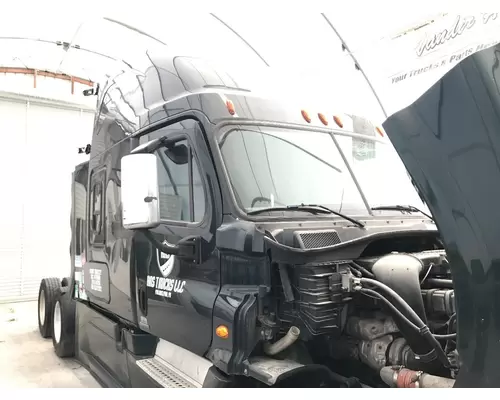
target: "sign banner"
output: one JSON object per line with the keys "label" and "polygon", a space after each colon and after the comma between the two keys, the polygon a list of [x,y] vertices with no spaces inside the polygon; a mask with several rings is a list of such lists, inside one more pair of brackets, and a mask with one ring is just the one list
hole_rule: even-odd
{"label": "sign banner", "polygon": [[364,70],[381,100],[389,116],[410,104],[419,97],[459,62],[465,58],[479,51],[500,43],[500,13],[478,13],[476,14],[445,14],[421,26],[402,33],[395,37],[385,39],[370,49],[364,49],[354,53],[359,63]]}

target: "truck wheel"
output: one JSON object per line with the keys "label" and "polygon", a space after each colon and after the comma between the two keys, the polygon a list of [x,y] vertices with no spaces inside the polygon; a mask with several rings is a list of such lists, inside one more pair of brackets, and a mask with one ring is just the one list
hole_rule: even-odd
{"label": "truck wheel", "polygon": [[44,338],[48,338],[51,336],[52,326],[53,309],[55,301],[59,294],[60,284],[60,279],[56,278],[43,278],[40,284],[38,300],[38,323],[40,335]]}
{"label": "truck wheel", "polygon": [[71,298],[71,293],[68,287],[60,287],[60,294],[57,298],[54,305],[52,331],[52,340],[55,351],[58,357],[63,358],[75,356],[75,317],[76,303]]}

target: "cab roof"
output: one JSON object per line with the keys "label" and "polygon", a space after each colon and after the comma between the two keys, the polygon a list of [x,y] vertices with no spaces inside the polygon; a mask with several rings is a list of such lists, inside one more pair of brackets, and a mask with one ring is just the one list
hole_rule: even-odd
{"label": "cab roof", "polygon": [[[150,52],[146,52],[147,58],[141,70],[130,69],[110,79],[100,91],[99,105],[106,108],[106,114],[113,114],[118,123],[130,134],[158,121],[190,109],[195,109],[204,113],[212,124],[229,119],[245,119],[291,123],[311,126],[342,128],[346,121],[346,115],[327,109],[319,110],[308,108],[298,99],[294,99],[277,92],[266,91],[265,83],[253,80],[240,73],[229,72],[215,63],[195,57]],[[352,130],[351,118],[347,118],[348,126],[343,128]]]}

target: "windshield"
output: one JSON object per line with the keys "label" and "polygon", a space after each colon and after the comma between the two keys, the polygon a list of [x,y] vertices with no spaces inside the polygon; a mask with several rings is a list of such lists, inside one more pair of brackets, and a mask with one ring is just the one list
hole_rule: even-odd
{"label": "windshield", "polygon": [[[285,206],[301,204],[319,204],[349,215],[368,215],[369,212],[343,158],[330,134],[321,132],[265,127],[249,127],[241,126],[232,128],[220,137],[219,144],[223,160],[237,200],[242,208],[248,212],[259,208]],[[352,170],[370,207],[399,204],[415,206],[423,210],[427,210],[420,199],[399,157],[389,141],[379,142],[340,135],[335,135],[336,140]]]}

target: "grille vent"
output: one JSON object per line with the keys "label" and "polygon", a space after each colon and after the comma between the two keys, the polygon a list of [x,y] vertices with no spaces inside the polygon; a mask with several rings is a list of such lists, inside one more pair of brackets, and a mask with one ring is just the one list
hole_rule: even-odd
{"label": "grille vent", "polygon": [[334,245],[341,243],[341,240],[336,230],[324,230],[322,231],[298,231],[294,232],[295,239],[297,244],[299,248],[308,249],[321,248]]}

